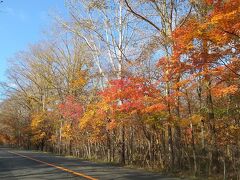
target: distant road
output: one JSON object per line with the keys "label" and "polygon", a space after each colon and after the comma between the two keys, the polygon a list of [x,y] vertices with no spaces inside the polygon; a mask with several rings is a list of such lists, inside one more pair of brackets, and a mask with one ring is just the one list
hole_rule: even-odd
{"label": "distant road", "polygon": [[115,180],[113,179],[122,180],[158,180],[156,179],[165,180],[177,180],[177,178],[166,178],[159,174],[144,172],[139,170],[135,170],[114,166],[109,165],[90,162],[71,158],[67,158],[44,153],[38,153],[30,151],[22,151],[14,150],[6,148],[0,148],[0,180],[36,180],[40,179],[49,180],[62,180],[73,179],[98,180],[96,179],[105,180]]}

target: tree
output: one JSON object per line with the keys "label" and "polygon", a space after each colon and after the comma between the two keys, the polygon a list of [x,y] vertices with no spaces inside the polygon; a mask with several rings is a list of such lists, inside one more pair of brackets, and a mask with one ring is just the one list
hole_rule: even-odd
{"label": "tree", "polygon": [[240,118],[239,113],[240,102],[239,89],[240,84],[239,77],[240,72],[239,55],[239,0],[213,1],[209,0],[191,1],[156,0],[152,1],[111,0],[71,1],[66,2],[69,13],[70,20],[56,19],[57,31],[49,40],[38,43],[16,56],[15,60],[8,72],[9,82],[0,83],[6,98],[1,102],[0,111],[0,141],[21,147],[46,150],[76,156],[87,159],[106,161],[165,171],[186,173],[205,178],[213,176],[225,179],[237,179],[239,175],[239,141]]}

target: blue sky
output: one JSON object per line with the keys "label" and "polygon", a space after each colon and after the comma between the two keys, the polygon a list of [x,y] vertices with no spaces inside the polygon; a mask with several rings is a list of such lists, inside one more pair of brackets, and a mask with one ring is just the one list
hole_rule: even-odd
{"label": "blue sky", "polygon": [[48,29],[53,21],[53,18],[51,18],[50,14],[54,14],[52,12],[59,14],[66,14],[66,10],[64,6],[64,0],[5,0],[0,6],[0,81],[6,81],[6,72],[8,64],[8,60],[12,57],[18,52],[27,49],[28,45],[36,42],[44,38],[44,34],[43,31]]}

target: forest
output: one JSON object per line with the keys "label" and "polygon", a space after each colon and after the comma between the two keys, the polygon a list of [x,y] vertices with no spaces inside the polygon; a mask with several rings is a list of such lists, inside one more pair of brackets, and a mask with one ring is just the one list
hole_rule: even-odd
{"label": "forest", "polygon": [[8,81],[0,83],[1,93],[4,97],[0,104],[0,144],[7,144],[12,147],[45,151],[63,155],[68,155],[90,160],[113,163],[117,163],[122,165],[179,174],[185,173],[192,176],[209,178],[214,177],[218,179],[240,179],[240,52],[240,0],[66,0],[65,5],[68,13],[67,17],[54,15],[52,25],[47,34],[45,39],[16,54],[12,59],[7,73]]}

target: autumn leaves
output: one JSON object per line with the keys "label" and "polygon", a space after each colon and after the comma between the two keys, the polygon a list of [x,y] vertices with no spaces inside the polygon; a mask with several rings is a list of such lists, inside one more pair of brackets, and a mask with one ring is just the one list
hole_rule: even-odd
{"label": "autumn leaves", "polygon": [[[121,1],[111,1],[110,6],[106,6],[107,2],[83,1],[70,3],[70,10],[74,23],[63,23],[65,31],[70,32],[69,38],[34,47],[19,62],[15,68],[11,69],[10,79],[15,83],[15,87],[7,87],[9,98],[3,102],[1,108],[3,121],[13,133],[9,135],[15,144],[26,147],[26,143],[33,148],[39,148],[65,154],[70,154],[90,159],[101,160],[164,170],[169,171],[191,171],[195,175],[209,175],[213,173],[220,174],[229,170],[229,177],[236,177],[239,169],[239,132],[240,128],[239,119],[239,79],[240,75],[239,52],[239,30],[240,26],[239,17],[239,0],[217,1],[140,1],[135,3],[129,0],[127,5]],[[88,20],[79,15],[78,10],[84,10],[83,14],[88,14]]]}

